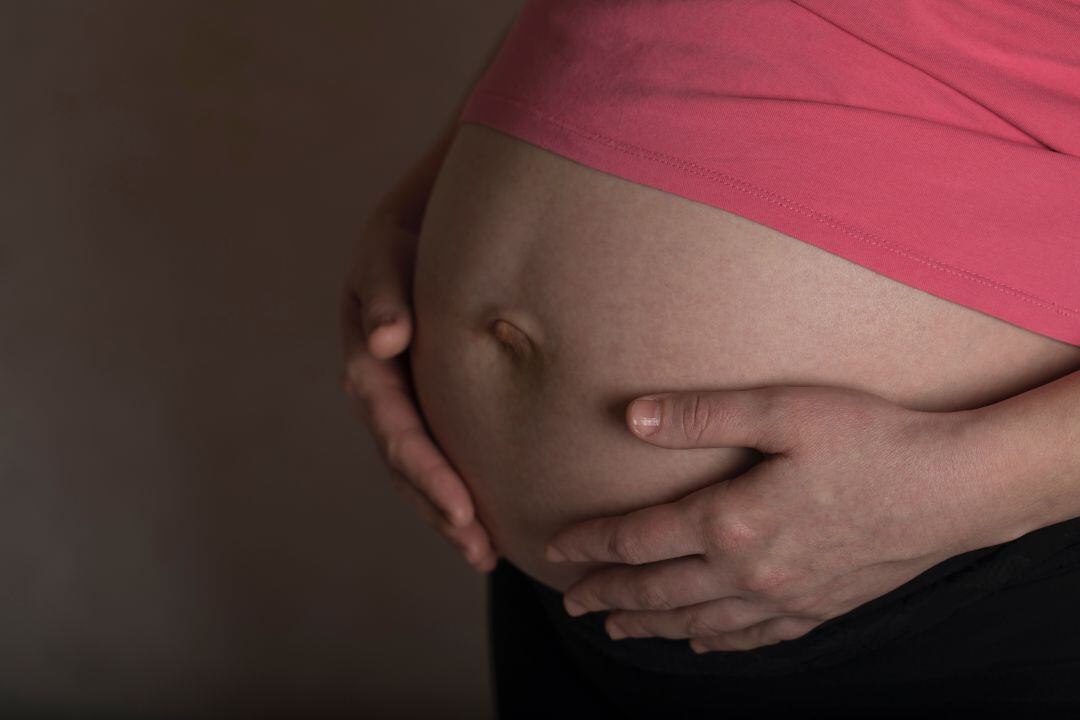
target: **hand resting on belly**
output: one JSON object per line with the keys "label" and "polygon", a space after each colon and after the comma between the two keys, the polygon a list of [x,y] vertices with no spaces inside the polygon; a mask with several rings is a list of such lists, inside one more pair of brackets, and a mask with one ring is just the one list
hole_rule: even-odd
{"label": "hand resting on belly", "polygon": [[863,390],[916,410],[957,410],[982,406],[1047,382],[1080,365],[1080,350],[901,284],[817,248],[724,211],[606,175],[484,127],[463,124],[444,163],[424,217],[413,288],[416,328],[410,359],[416,395],[432,436],[470,487],[480,517],[500,552],[532,576],[562,591],[589,568],[549,563],[543,545],[560,529],[574,522],[670,501],[748,469],[763,456],[747,447],[669,450],[645,444],[627,434],[623,417],[628,401],[645,393],[701,388],[746,388],[773,385],[832,385]]}

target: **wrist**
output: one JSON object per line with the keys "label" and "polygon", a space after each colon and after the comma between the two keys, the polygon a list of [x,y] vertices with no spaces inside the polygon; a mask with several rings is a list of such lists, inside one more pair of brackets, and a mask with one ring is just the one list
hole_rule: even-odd
{"label": "wrist", "polygon": [[970,466],[969,483],[993,503],[992,517],[997,519],[988,530],[994,535],[992,544],[1009,541],[1040,528],[1080,516],[1080,372],[991,405],[958,413],[967,461]]}
{"label": "wrist", "polygon": [[920,480],[924,504],[919,507],[926,517],[915,519],[913,530],[923,538],[912,541],[914,547],[936,557],[938,561],[974,550],[999,544],[1019,537],[1027,531],[1026,515],[1017,512],[1011,496],[1013,488],[997,467],[1008,463],[1000,456],[988,453],[986,449],[993,437],[992,418],[975,410],[955,411],[916,411],[920,421],[914,425],[920,441],[900,440],[913,449],[912,462],[926,478]]}
{"label": "wrist", "polygon": [[1031,501],[1038,498],[1038,492],[1032,487],[1024,488],[1017,478],[1031,478],[1022,468],[1025,458],[1016,451],[1018,443],[1010,418],[984,408],[948,413],[954,432],[948,436],[950,460],[953,467],[954,489],[956,502],[955,519],[956,527],[963,530],[962,544],[952,550],[952,555],[1011,541],[1035,529],[1035,518],[1039,513],[1029,506]]}

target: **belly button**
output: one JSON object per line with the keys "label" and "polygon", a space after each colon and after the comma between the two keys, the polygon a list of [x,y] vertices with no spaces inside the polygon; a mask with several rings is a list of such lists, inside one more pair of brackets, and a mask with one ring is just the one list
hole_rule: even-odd
{"label": "belly button", "polygon": [[537,357],[537,350],[531,338],[522,329],[503,318],[496,318],[489,325],[490,331],[497,341],[517,360],[529,360]]}

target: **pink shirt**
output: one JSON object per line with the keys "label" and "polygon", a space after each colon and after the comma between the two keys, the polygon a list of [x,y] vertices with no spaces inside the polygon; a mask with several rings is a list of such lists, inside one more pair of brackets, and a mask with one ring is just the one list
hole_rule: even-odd
{"label": "pink shirt", "polygon": [[1080,3],[1057,0],[685,0],[678,2],[627,0],[528,0],[494,61],[467,101],[460,120],[489,126],[598,170],[732,212],[830,252],[903,283],[1061,341],[1080,346]]}

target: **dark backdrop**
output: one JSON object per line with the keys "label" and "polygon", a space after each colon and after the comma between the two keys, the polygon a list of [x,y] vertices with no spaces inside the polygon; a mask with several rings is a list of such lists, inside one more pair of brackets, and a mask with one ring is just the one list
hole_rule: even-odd
{"label": "dark backdrop", "polygon": [[364,2],[217,2],[3,0],[0,4],[0,391],[0,714],[141,717],[487,717],[490,711],[482,581],[397,497],[366,433],[352,419],[338,387],[337,301],[350,239],[380,192],[419,154],[444,124],[484,55],[519,4],[488,0]]}

